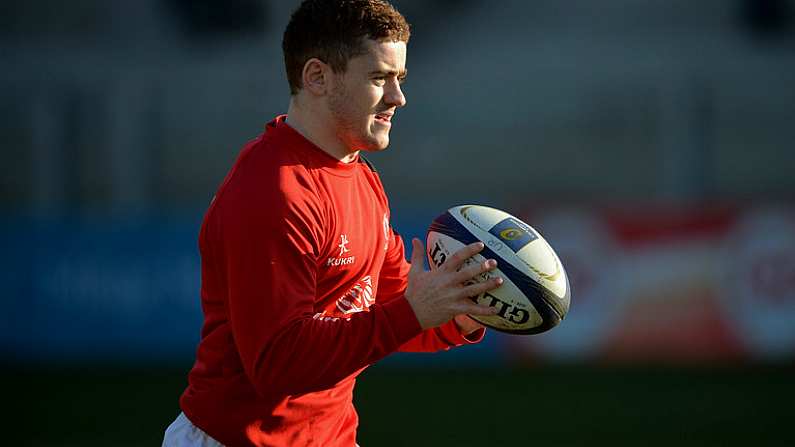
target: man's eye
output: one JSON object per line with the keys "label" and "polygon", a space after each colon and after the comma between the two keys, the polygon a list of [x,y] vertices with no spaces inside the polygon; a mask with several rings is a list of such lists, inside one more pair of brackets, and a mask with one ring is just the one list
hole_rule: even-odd
{"label": "man's eye", "polygon": [[385,83],[385,78],[383,77],[377,77],[379,78],[374,78],[374,82],[378,85],[384,85]]}

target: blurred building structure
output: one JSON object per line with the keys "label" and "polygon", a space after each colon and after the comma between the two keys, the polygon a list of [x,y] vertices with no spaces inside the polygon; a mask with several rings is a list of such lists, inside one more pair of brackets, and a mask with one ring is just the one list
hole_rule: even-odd
{"label": "blurred building structure", "polygon": [[[581,202],[743,200],[761,197],[792,198],[795,187],[795,125],[795,64],[791,1],[735,2],[721,1],[535,1],[505,0],[498,2],[396,2],[415,26],[409,54],[408,107],[398,113],[391,149],[374,157],[394,198],[403,203],[447,203],[450,197],[486,200],[510,190],[514,198],[498,200],[515,204],[530,196]],[[155,211],[204,205],[243,144],[261,131],[262,124],[287,108],[288,94],[280,51],[281,32],[296,2],[214,1],[62,2],[36,0],[6,4],[0,40],[5,68],[0,74],[2,165],[0,199],[7,209],[59,214],[86,211]],[[472,169],[485,164],[501,174],[497,180],[473,180]]]}

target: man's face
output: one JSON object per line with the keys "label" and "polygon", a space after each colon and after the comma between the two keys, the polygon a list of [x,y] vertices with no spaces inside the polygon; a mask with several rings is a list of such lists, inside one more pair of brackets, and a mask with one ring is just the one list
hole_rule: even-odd
{"label": "man's face", "polygon": [[334,87],[329,97],[329,107],[337,137],[350,151],[359,150],[377,151],[385,149],[389,143],[389,133],[393,116],[397,108],[405,105],[406,101],[401,89],[400,85],[405,76],[406,46],[405,42],[381,42],[365,38],[364,45],[367,53],[351,58],[348,62],[346,71],[335,75]]}

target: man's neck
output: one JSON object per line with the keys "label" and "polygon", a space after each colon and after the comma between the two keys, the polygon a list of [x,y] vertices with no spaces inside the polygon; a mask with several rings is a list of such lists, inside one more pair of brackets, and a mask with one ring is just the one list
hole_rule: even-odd
{"label": "man's neck", "polygon": [[296,98],[292,97],[290,102],[287,115],[287,123],[300,134],[316,146],[334,158],[344,163],[349,163],[356,159],[358,151],[351,152],[342,142],[337,139],[333,126],[326,124],[331,121],[327,116],[327,111],[315,110],[307,106],[298,104]]}

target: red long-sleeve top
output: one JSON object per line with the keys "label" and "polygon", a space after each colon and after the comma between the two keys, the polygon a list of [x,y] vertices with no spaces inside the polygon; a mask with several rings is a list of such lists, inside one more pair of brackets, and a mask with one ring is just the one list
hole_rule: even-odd
{"label": "red long-sleeve top", "polygon": [[267,125],[265,132],[244,148],[207,211],[199,237],[202,265],[201,298],[204,320],[196,361],[189,375],[189,385],[180,399],[181,409],[194,424],[225,445],[310,446],[354,446],[358,419],[351,399],[356,376],[368,365],[397,350],[412,351],[436,351],[481,339],[482,332],[465,339],[453,322],[424,332],[404,295],[409,267],[405,259],[403,242],[389,224],[389,205],[378,175],[362,159],[343,164],[318,148],[290,127],[282,115]]}

